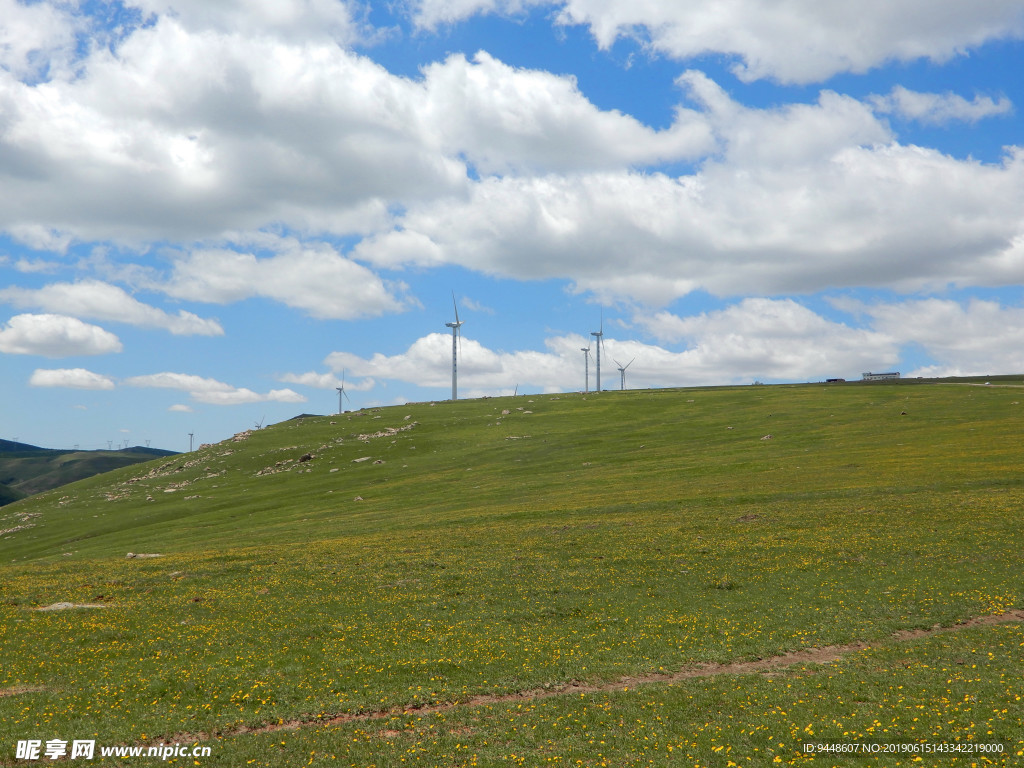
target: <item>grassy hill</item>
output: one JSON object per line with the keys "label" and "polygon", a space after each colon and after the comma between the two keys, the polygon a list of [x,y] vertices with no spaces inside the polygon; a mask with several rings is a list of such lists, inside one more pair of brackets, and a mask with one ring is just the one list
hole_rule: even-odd
{"label": "grassy hill", "polygon": [[[420,404],[285,422],[183,455],[120,469],[0,509],[0,748],[28,738],[95,738],[98,745],[201,744],[212,748],[200,765],[740,765],[802,764],[807,741],[991,742],[1024,759],[1021,515],[1024,381],[1007,377],[984,387],[968,382],[911,382],[615,392]],[[817,756],[828,765],[921,765],[907,752],[873,757]],[[952,755],[942,763],[971,765],[967,755]],[[93,607],[40,611],[59,602]],[[12,748],[0,764],[17,764]]]}
{"label": "grassy hill", "polygon": [[124,449],[103,451],[53,450],[17,442],[0,440],[0,506],[4,505],[33,494],[48,490],[115,469],[151,460],[156,457],[175,455],[174,452],[138,446]]}

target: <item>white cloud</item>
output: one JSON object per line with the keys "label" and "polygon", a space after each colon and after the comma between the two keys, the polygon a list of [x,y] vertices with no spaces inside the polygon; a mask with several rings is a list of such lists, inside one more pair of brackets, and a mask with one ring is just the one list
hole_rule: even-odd
{"label": "white cloud", "polygon": [[53,358],[83,355],[94,355],[121,352],[123,347],[117,336],[101,328],[64,315],[46,314],[23,314],[12,317],[4,327],[0,328],[0,352],[11,354],[27,354],[40,355]]}
{"label": "white cloud", "polygon": [[897,85],[887,96],[873,96],[870,100],[876,111],[885,114],[894,114],[907,119],[917,120],[923,123],[940,125],[956,121],[974,123],[986,117],[1009,114],[1013,108],[1012,102],[1006,96],[995,100],[990,97],[977,95],[970,102],[958,94],[950,93],[941,94],[916,92]]}
{"label": "white cloud", "polygon": [[45,261],[40,259],[30,260],[23,258],[19,258],[17,262],[13,265],[15,270],[22,273],[29,274],[37,273],[35,274],[53,273],[59,269],[60,264],[56,262]]}
{"label": "white cloud", "polygon": [[553,0],[411,0],[409,4],[414,23],[422,29],[435,30],[439,25],[456,23],[478,14],[497,13],[508,15],[518,14],[532,7],[551,4]]}
{"label": "white cloud", "polygon": [[217,380],[189,374],[164,372],[155,374],[131,377],[123,381],[124,386],[177,389],[186,392],[198,402],[216,405],[232,405],[262,402],[283,402],[292,403],[305,402],[306,398],[290,389],[277,389],[261,394],[245,388],[237,388]]}
{"label": "white cloud", "polygon": [[404,286],[387,284],[367,268],[339,255],[333,248],[325,244],[303,245],[289,239],[274,239],[270,244],[281,252],[264,257],[227,249],[198,249],[175,259],[171,276],[165,284],[153,286],[176,298],[225,304],[253,297],[265,297],[302,310],[317,318],[348,319],[402,311],[406,303],[394,295],[394,291],[404,291]]}
{"label": "white cloud", "polygon": [[39,387],[58,387],[93,390],[112,390],[115,386],[114,381],[109,377],[80,368],[73,369],[38,369],[34,371],[29,380],[30,386]]}
{"label": "white cloud", "polygon": [[358,29],[352,17],[349,4],[340,0],[221,0],[214,2],[203,0],[127,0],[126,5],[139,9],[148,15],[171,16],[191,30],[243,34],[249,36],[271,35],[290,40],[306,40],[326,37],[340,44],[349,44],[358,40]]}
{"label": "white cloud", "polygon": [[22,78],[33,79],[45,73],[48,69],[67,64],[71,57],[75,41],[75,33],[80,24],[69,11],[77,2],[19,2],[15,0],[0,0],[0,67]]}
{"label": "white cloud", "polygon": [[703,383],[750,378],[785,380],[818,380],[896,363],[899,358],[899,344],[887,331],[878,329],[858,329],[828,320],[792,300],[746,299],[725,309],[685,318],[662,312],[649,317],[639,316],[635,320],[658,339],[673,342],[686,341],[692,346],[680,356],[690,374]]}
{"label": "white cloud", "polygon": [[834,304],[844,311],[867,316],[873,328],[901,345],[915,344],[923,348],[936,363],[911,372],[912,376],[980,375],[1000,373],[1016,373],[1024,370],[1024,308],[1004,306],[998,302],[973,299],[963,303],[947,299],[931,298],[892,303],[868,303],[846,300],[834,300]]}
{"label": "white cloud", "polygon": [[428,138],[436,134],[442,150],[451,155],[464,155],[481,173],[536,172],[610,168],[695,158],[713,148],[713,136],[702,114],[678,108],[671,128],[657,132],[622,112],[598,110],[579,90],[574,78],[541,71],[512,68],[481,50],[469,62],[463,55],[453,55],[443,62],[424,68],[425,103],[418,116],[428,128]]}
{"label": "white cloud", "polygon": [[358,380],[350,378],[342,379],[342,369],[338,369],[337,373],[327,373],[309,372],[298,374],[288,373],[282,374],[278,378],[281,382],[301,385],[319,389],[334,389],[344,386],[346,391],[367,391],[373,388],[376,382],[371,377]]}
{"label": "white cloud", "polygon": [[1024,281],[1024,232],[1017,202],[1024,197],[1024,150],[1010,149],[1000,165],[957,159],[926,148],[899,145],[868,105],[826,90],[816,103],[765,109],[743,108],[704,75],[690,72],[679,80],[704,107],[721,149],[694,174],[673,178],[663,174],[620,171],[480,179],[469,196],[443,198],[414,205],[396,220],[395,230],[365,239],[355,248],[355,256],[377,266],[457,264],[486,273],[522,279],[562,278],[573,281],[578,290],[664,305],[698,287],[719,295],[788,294],[854,285],[918,289],[950,285],[1004,284]]}
{"label": "white cloud", "polygon": [[175,404],[166,409],[170,412],[190,413],[194,412],[192,408],[185,404]]}
{"label": "white cloud", "polygon": [[467,160],[484,173],[589,170],[694,158],[712,148],[710,130],[700,112],[678,108],[672,126],[657,131],[618,111],[599,110],[581,93],[572,77],[513,68],[482,52],[470,61],[460,54],[425,67],[420,79],[399,78],[373,62],[320,37],[294,39],[243,33],[229,23],[189,26],[200,5],[190,3],[179,13],[134,30],[112,50],[100,45],[81,62],[79,75],[31,86],[0,74],[0,110],[4,115],[0,155],[12,159],[0,165],[0,227],[35,247],[65,250],[72,241],[113,239],[132,244],[163,240],[210,240],[230,231],[253,231],[278,222],[302,231],[364,234],[386,224],[388,209],[443,195],[462,195],[468,189]]}
{"label": "white cloud", "polygon": [[39,289],[31,289],[12,287],[0,290],[0,301],[19,307],[31,307],[104,321],[120,322],[135,326],[164,329],[176,335],[203,335],[210,336],[223,335],[223,329],[216,320],[201,318],[193,313],[180,310],[175,316],[143,303],[132,297],[119,287],[97,280],[90,279],[72,283],[54,283]]}
{"label": "white cloud", "polygon": [[71,235],[52,227],[28,222],[14,221],[6,229],[14,240],[36,250],[62,254],[66,252],[73,239]]}
{"label": "white cloud", "polygon": [[281,382],[295,384],[321,389],[333,389],[342,386],[341,378],[331,373],[326,373],[306,372],[308,373],[296,374],[286,373],[278,377]]}
{"label": "white cloud", "polygon": [[[569,385],[572,369],[568,359],[561,350],[554,352],[521,351],[509,353],[490,350],[474,340],[463,337],[458,370],[459,390],[469,396],[507,390],[510,394],[516,384],[530,384],[557,391]],[[327,366],[337,373],[346,370],[350,375],[379,381],[396,380],[424,386],[449,388],[451,384],[451,334],[434,333],[416,340],[405,352],[390,356],[378,353],[367,359],[345,352],[334,352],[325,359]]]}
{"label": "white cloud", "polygon": [[[722,310],[685,318],[665,312],[652,316],[638,315],[633,322],[664,343],[675,345],[683,341],[687,347],[680,351],[634,339],[618,338],[607,328],[602,353],[602,388],[617,389],[621,383],[616,360],[628,366],[627,388],[686,386],[749,382],[756,379],[790,381],[819,380],[835,376],[846,377],[874,367],[893,365],[899,361],[899,345],[889,332],[877,329],[858,329],[826,319],[791,300],[748,299]],[[546,339],[544,351],[526,350],[507,352],[489,349],[471,338],[463,337],[458,370],[459,392],[465,396],[510,394],[517,385],[549,392],[583,390],[584,384],[583,347],[591,347],[590,388],[596,388],[596,353],[592,338],[571,334]],[[325,364],[336,373],[344,369],[352,376],[369,378],[375,385],[390,380],[445,390],[451,385],[451,335],[436,333],[415,340],[406,351],[393,355],[376,354],[369,358],[338,351],[326,357]],[[315,385],[314,374],[302,374],[288,380]]]}
{"label": "white cloud", "polygon": [[1018,0],[993,0],[975,5],[955,0],[865,0],[858,4],[799,0],[782,3],[765,0],[666,2],[662,0],[636,0],[627,3],[604,0],[418,0],[413,5],[415,22],[428,29],[483,13],[514,14],[532,6],[547,5],[557,9],[561,24],[587,26],[601,48],[610,48],[619,37],[636,38],[658,52],[684,60],[707,54],[728,54],[741,60],[734,70],[743,79],[773,78],[785,82],[816,82],[842,72],[863,72],[893,60],[910,61],[923,58],[941,62],[993,40],[1021,36],[1023,11]]}
{"label": "white cloud", "polygon": [[392,75],[382,67],[319,37],[291,43],[268,35],[244,36],[236,32],[191,31],[180,20],[164,16],[128,36],[113,52],[100,47],[83,62],[81,76],[31,87],[0,75],[0,111],[6,116],[0,155],[15,158],[0,170],[0,228],[21,230],[35,238],[73,235],[80,239],[137,241],[199,239],[218,236],[227,230],[256,230],[272,222],[343,233],[361,232],[385,215],[387,204],[462,189],[466,182],[465,163],[444,155],[419,114],[425,98],[422,84]]}

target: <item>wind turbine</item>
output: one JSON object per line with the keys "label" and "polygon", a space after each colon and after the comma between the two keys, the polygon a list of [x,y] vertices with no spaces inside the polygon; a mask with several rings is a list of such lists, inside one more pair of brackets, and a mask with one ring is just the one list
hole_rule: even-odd
{"label": "wind turbine", "polygon": [[584,354],[585,364],[585,393],[589,393],[589,366],[590,348],[589,346],[585,348],[581,348],[581,350]]}
{"label": "wind turbine", "polygon": [[342,382],[341,386],[336,388],[339,394],[339,404],[338,413],[339,415],[343,413],[343,397],[351,403],[350,399],[345,391],[344,384],[345,371],[343,368]]}
{"label": "wind turbine", "polygon": [[455,322],[451,322],[444,324],[448,327],[452,329],[452,396],[452,401],[457,400],[457,352],[461,345],[461,333],[459,329],[464,322],[459,320],[454,293],[452,295],[455,314]]}
{"label": "wind turbine", "polygon": [[601,349],[603,342],[603,312],[602,310],[601,319],[601,323],[599,332],[591,332],[591,335],[595,337],[597,342],[596,349],[596,391],[600,393],[601,391]]}
{"label": "wind turbine", "polygon": [[630,366],[635,359],[635,356],[630,362],[623,366],[618,361],[613,359],[617,366],[621,376],[621,380],[620,389],[623,390],[625,389],[625,373],[626,369]]}

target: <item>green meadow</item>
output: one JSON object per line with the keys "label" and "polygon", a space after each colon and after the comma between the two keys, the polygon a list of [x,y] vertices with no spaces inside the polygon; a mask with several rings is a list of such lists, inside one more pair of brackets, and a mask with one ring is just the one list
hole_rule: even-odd
{"label": "green meadow", "polygon": [[[930,766],[1024,765],[1024,524],[1024,379],[1003,377],[988,385],[968,381],[737,387],[551,395],[415,404],[279,423],[193,452],[100,475],[0,508],[0,766],[40,764],[15,758],[19,740],[94,739],[97,763],[233,766]],[[98,746],[163,744],[209,745],[209,757],[100,759]],[[872,744],[872,754],[804,751],[807,744]],[[39,610],[62,602],[85,607]]]}

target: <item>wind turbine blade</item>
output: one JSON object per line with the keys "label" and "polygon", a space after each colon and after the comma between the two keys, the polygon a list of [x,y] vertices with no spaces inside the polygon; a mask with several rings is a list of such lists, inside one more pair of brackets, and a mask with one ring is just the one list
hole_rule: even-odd
{"label": "wind turbine blade", "polygon": [[634,358],[630,360],[630,362],[624,367],[627,368],[628,368],[636,358],[634,356]]}
{"label": "wind turbine blade", "polygon": [[454,293],[454,290],[452,293],[454,311],[455,311],[456,324],[459,324],[459,318],[457,309],[457,305]]}

